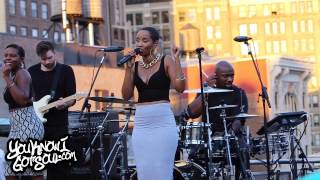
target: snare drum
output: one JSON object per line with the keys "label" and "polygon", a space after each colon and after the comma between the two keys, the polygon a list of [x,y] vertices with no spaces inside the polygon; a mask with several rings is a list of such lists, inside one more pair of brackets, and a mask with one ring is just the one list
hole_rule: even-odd
{"label": "snare drum", "polygon": [[205,144],[204,136],[204,132],[205,128],[209,126],[207,123],[201,122],[187,122],[187,124],[182,126],[181,127],[180,133],[180,137],[182,144],[184,144],[185,147],[187,147],[190,145],[200,145]]}

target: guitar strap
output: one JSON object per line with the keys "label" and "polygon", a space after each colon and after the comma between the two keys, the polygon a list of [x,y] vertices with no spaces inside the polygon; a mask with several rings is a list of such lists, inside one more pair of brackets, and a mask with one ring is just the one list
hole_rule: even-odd
{"label": "guitar strap", "polygon": [[60,74],[61,70],[61,64],[60,64],[57,62],[56,64],[54,78],[52,82],[51,90],[50,93],[51,99],[54,99],[55,95],[56,95],[56,91],[58,83],[59,78],[61,73]]}

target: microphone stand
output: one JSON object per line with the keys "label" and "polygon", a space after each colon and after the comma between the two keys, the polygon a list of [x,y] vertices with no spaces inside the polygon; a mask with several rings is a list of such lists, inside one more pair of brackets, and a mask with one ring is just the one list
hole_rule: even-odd
{"label": "microphone stand", "polygon": [[[196,49],[196,52],[198,56],[199,62],[199,68],[201,93],[202,111],[202,115],[205,111],[206,114],[207,122],[208,125],[210,125],[208,107],[208,102],[206,101],[205,100],[203,83],[202,74],[202,69],[201,52],[205,49],[201,47]],[[209,160],[208,169],[208,179],[211,180],[215,178],[212,172],[214,172],[214,169],[212,159],[212,146],[211,141],[212,143],[211,135],[211,131],[210,127],[212,126],[205,126],[201,128],[203,128],[203,130],[207,129],[207,133],[208,137],[207,136],[208,146],[209,147],[207,151]]]}
{"label": "microphone stand", "polygon": [[267,169],[268,180],[271,180],[271,170],[269,148],[268,133],[266,129],[267,125],[266,108],[266,107],[265,103],[267,102],[269,108],[271,108],[271,106],[267,91],[267,89],[264,85],[262,81],[260,72],[256,61],[254,58],[249,44],[248,41],[244,41],[244,44],[246,44],[248,48],[248,56],[249,54],[251,58],[257,74],[260,84],[261,88],[261,92],[259,95],[262,99],[263,104],[264,120],[264,125],[266,144],[266,151]]}

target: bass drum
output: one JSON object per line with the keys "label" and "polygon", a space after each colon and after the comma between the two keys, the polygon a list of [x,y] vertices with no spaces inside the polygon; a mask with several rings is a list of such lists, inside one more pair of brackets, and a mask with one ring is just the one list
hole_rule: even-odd
{"label": "bass drum", "polygon": [[[197,164],[193,162],[181,161],[176,161],[175,163],[173,175],[173,180],[203,180],[207,179],[206,172],[204,168]],[[131,175],[130,178],[130,180],[138,180],[136,170],[134,170]]]}

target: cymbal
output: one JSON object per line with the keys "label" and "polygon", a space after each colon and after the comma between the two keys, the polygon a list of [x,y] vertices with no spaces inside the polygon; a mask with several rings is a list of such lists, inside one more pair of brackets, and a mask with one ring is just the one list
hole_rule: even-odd
{"label": "cymbal", "polygon": [[[227,92],[231,92],[234,90],[224,89],[218,88],[214,88],[207,86],[209,87],[204,87],[203,92],[206,93],[218,93]],[[201,89],[192,89],[190,90],[185,90],[184,93],[201,93]]]}
{"label": "cymbal", "polygon": [[228,119],[243,118],[260,117],[258,116],[260,115],[250,114],[245,113],[242,113],[238,114],[234,116],[226,117]]}
{"label": "cymbal", "polygon": [[99,102],[117,103],[128,104],[133,104],[135,103],[131,101],[127,101],[121,98],[119,98],[111,96],[100,97],[96,96],[97,97],[90,97],[87,99]]}
{"label": "cymbal", "polygon": [[238,105],[232,105],[222,104],[224,105],[212,106],[214,107],[209,107],[210,111],[212,109],[222,109],[231,108],[238,107]]}

